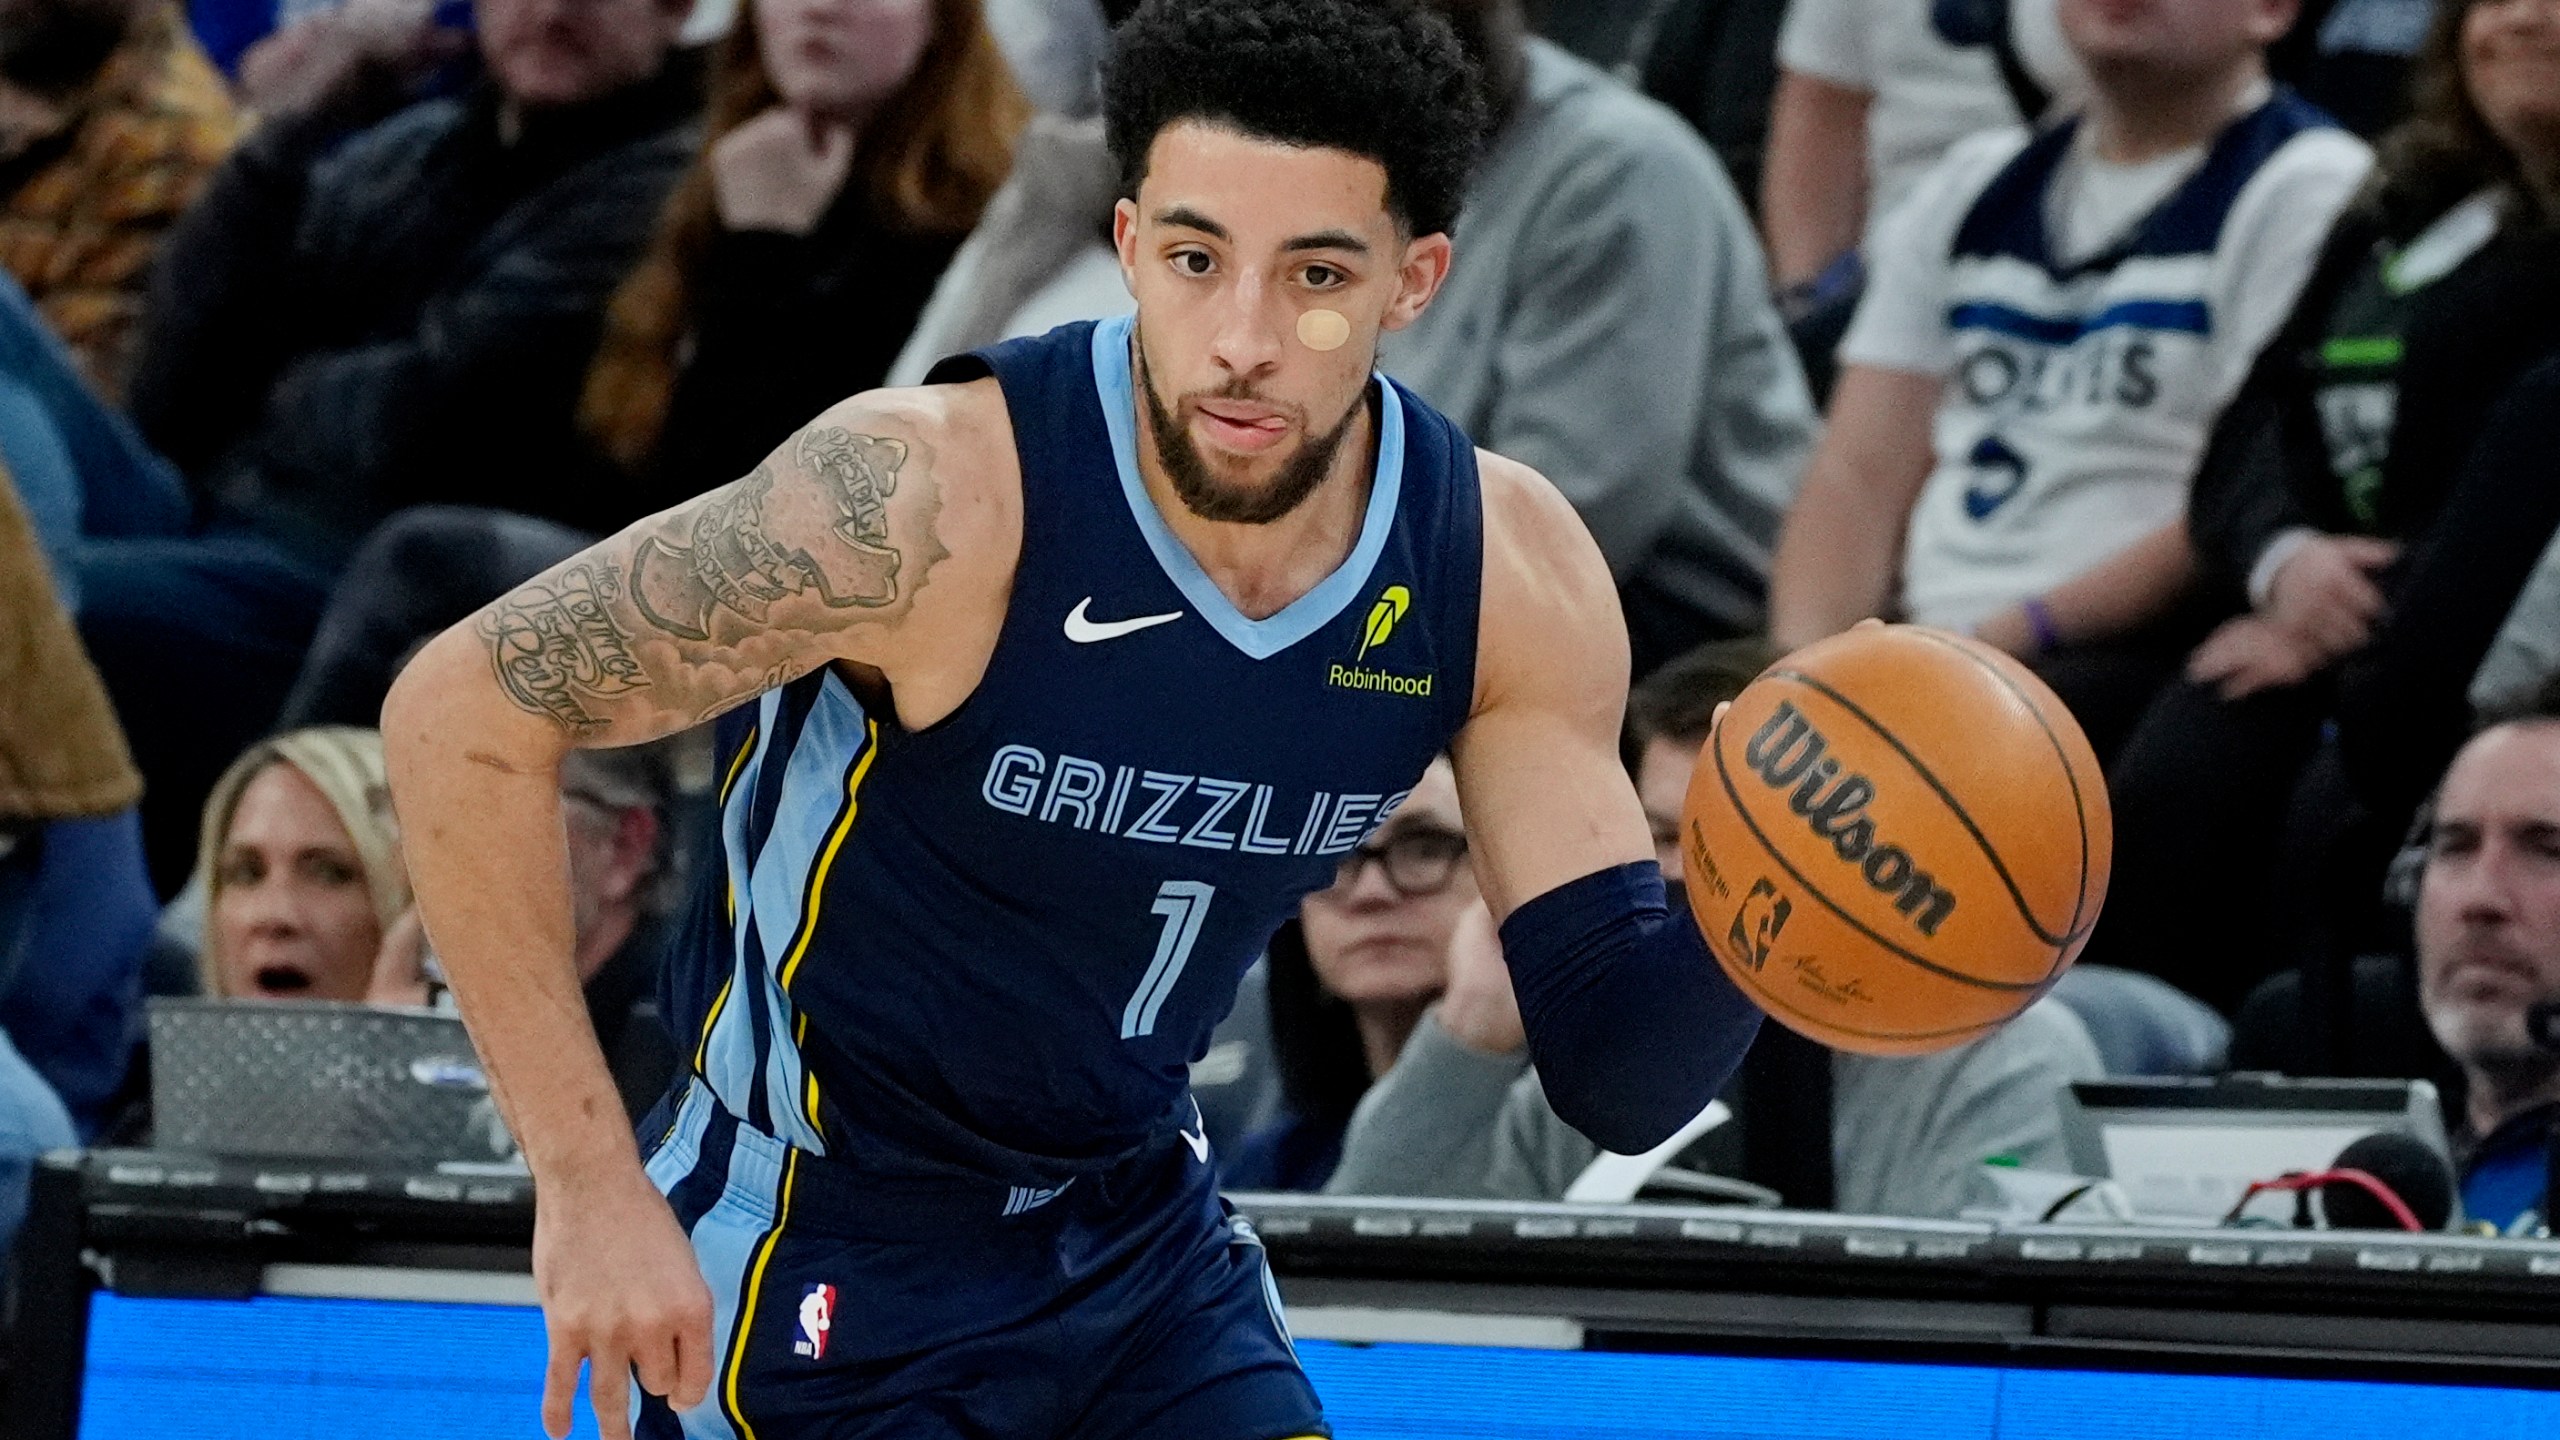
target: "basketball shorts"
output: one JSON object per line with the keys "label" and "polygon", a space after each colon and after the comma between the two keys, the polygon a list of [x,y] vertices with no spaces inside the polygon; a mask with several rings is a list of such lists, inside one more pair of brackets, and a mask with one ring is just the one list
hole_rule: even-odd
{"label": "basketball shorts", "polygon": [[714,1299],[715,1382],[706,1403],[678,1413],[657,1397],[639,1397],[637,1440],[1041,1440],[1276,1440],[1328,1434],[1313,1389],[1299,1367],[1258,1238],[1218,1197],[1213,1164],[1176,1134],[1109,1169],[1052,1191],[946,1179],[887,1179],[809,1155],[733,1118],[698,1081],[681,1094],[646,1167],[691,1238]]}

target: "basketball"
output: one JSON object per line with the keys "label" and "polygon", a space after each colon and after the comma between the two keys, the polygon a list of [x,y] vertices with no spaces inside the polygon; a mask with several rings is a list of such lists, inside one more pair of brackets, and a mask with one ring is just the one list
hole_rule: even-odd
{"label": "basketball", "polygon": [[1980,642],[1927,628],[1867,625],[1792,653],[1747,686],[1713,732],[1685,799],[1682,843],[1688,902],[1725,971],[1775,1019],[1831,1048],[1876,1055],[1913,1054],[1954,1047],[1995,1029],[2049,990],[2078,954],[2097,918],[2110,874],[2112,817],[2095,752],[2059,699],[2021,663]]}

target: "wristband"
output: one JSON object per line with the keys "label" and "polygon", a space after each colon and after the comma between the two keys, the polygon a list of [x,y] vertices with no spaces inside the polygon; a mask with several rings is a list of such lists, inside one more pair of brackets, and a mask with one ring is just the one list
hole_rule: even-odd
{"label": "wristband", "polygon": [[2021,602],[2020,608],[2030,633],[2036,658],[2040,659],[2050,655],[2061,647],[2062,638],[2050,608],[2041,597],[2032,597]]}

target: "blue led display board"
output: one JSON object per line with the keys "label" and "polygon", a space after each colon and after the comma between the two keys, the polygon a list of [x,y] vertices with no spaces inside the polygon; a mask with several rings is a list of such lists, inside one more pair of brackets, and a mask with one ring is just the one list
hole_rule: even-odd
{"label": "blue led display board", "polygon": [[[2031,1368],[1819,1358],[1597,1353],[1302,1341],[1299,1353],[1326,1401],[1338,1440],[2037,1440],[2401,1440],[2438,1434],[2472,1440],[2549,1440],[2560,1433],[2560,1392],[2371,1381]],[[293,1298],[202,1302],[98,1294],[92,1303],[80,1440],[347,1440],[525,1440],[536,1435],[544,1339],[539,1313],[521,1307]],[[577,1435],[597,1433],[582,1400]]]}

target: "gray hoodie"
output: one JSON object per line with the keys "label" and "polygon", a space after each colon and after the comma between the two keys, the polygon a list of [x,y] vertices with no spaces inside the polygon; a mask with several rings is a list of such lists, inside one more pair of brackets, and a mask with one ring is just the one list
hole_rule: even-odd
{"label": "gray hoodie", "polygon": [[1758,629],[1777,522],[1791,502],[1816,434],[1816,416],[1794,350],[1769,296],[1764,257],[1746,212],[1714,155],[1678,115],[1551,44],[1529,40],[1526,92],[1474,174],[1453,238],[1458,256],[1446,286],[1417,324],[1384,340],[1382,366],[1455,421],[1482,447],[1538,469],[1560,488],[1595,535],[1621,586],[1640,587],[1730,634]]}
{"label": "gray hoodie", "polygon": [[[2032,1169],[2067,1171],[2058,1100],[2063,1085],[2103,1074],[2099,1055],[2084,1026],[2067,1008],[2047,999],[1983,1040],[1938,1054],[1887,1059],[1835,1053],[1832,1137],[1837,1210],[1846,1213],[1953,1219],[1968,1205],[1996,1201],[1980,1166],[1997,1155]],[[1342,1161],[1325,1189],[1332,1194],[1557,1200],[1600,1152],[1550,1110],[1524,1052],[1492,1057],[1467,1049],[1439,1024],[1435,1013],[1424,1019],[1394,1067],[1365,1095],[1348,1129]]]}

